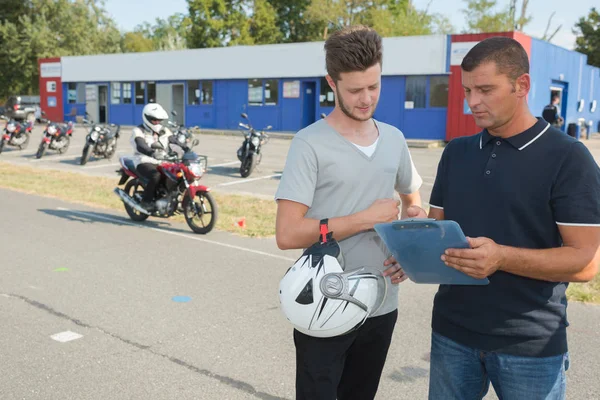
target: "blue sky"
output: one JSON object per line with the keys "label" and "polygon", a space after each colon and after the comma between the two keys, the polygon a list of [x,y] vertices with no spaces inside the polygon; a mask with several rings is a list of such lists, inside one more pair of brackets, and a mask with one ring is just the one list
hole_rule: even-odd
{"label": "blue sky", "polygon": [[[599,7],[598,0],[530,0],[528,8],[529,14],[533,16],[533,21],[525,28],[525,33],[535,37],[542,36],[549,17],[553,11],[557,11],[552,22],[553,27],[563,24],[561,29],[552,42],[558,45],[571,49],[573,48],[575,37],[572,33],[572,29],[579,17],[587,15],[592,6]],[[121,29],[128,30],[145,21],[152,22],[158,17],[164,18],[177,12],[187,13],[187,0],[106,0],[106,9],[115,19]],[[416,7],[422,9],[429,5],[429,11],[443,14],[449,17],[453,25],[460,31],[465,25],[464,15],[461,11],[464,7],[464,1],[454,0],[412,0]],[[508,4],[508,0],[498,0],[498,4]]]}

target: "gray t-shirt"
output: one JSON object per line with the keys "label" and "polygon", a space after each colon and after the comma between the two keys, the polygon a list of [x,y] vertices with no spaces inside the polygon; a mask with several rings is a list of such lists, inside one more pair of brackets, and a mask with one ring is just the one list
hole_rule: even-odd
{"label": "gray t-shirt", "polygon": [[[333,218],[351,215],[366,209],[379,199],[393,199],[396,191],[402,194],[414,193],[420,188],[422,181],[412,161],[406,141],[401,131],[390,125],[375,120],[379,133],[379,139],[375,152],[369,157],[331,127],[325,120],[321,119],[297,133],[291,143],[282,177],[275,198],[289,200],[301,203],[309,207],[306,217],[313,219]],[[366,265],[384,270],[384,262],[390,254],[385,245],[374,231],[360,233],[339,242],[345,264],[343,270],[350,271]],[[386,301],[375,316],[386,314],[395,310],[398,304],[398,286],[391,284],[388,279],[388,293]]]}

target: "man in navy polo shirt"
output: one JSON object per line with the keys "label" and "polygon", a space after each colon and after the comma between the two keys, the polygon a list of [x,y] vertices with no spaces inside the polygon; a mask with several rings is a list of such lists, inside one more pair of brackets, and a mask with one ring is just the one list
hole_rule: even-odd
{"label": "man in navy polo shirt", "polygon": [[431,365],[429,399],[481,399],[488,392],[490,380],[500,399],[564,399],[568,363],[566,301],[565,291],[569,282],[591,281],[598,269],[600,238],[600,169],[585,146],[529,112],[527,101],[531,83],[528,56],[520,44],[511,38],[493,37],[480,42],[467,54],[462,63],[462,81],[467,101],[477,124],[483,131],[476,135],[453,140],[446,147],[441,158],[431,197],[430,218],[458,221],[469,240],[471,249],[450,249],[442,258],[448,266],[477,278],[490,277],[488,286],[441,285],[435,297],[432,324]]}

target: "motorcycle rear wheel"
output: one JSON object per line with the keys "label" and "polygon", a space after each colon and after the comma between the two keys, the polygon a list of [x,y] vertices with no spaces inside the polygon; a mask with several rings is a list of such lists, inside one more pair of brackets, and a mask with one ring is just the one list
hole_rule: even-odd
{"label": "motorcycle rear wheel", "polygon": [[[214,228],[218,215],[217,205],[212,196],[209,192],[198,192],[193,203],[191,202],[188,194],[186,194],[182,204],[185,219],[188,225],[193,232],[199,234],[207,234]],[[195,217],[199,217],[200,226],[195,221]],[[195,211],[197,206],[199,213]],[[206,220],[207,216],[209,216],[210,220]]]}
{"label": "motorcycle rear wheel", "polygon": [[[135,194],[138,193],[142,195],[144,189],[139,183],[138,179],[133,179],[128,182],[124,188],[124,192],[130,196],[130,197],[136,201]],[[125,208],[127,213],[132,220],[137,222],[141,222],[146,220],[149,216],[149,215],[141,213],[132,208],[124,203]]]}

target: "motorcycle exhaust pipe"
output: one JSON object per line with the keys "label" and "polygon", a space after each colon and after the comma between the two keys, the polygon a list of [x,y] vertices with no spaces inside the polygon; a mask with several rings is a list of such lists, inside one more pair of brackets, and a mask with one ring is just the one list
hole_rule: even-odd
{"label": "motorcycle exhaust pipe", "polygon": [[120,188],[116,188],[115,187],[114,192],[123,202],[139,212],[147,215],[151,214],[143,208],[137,203],[126,193],[121,189]]}

